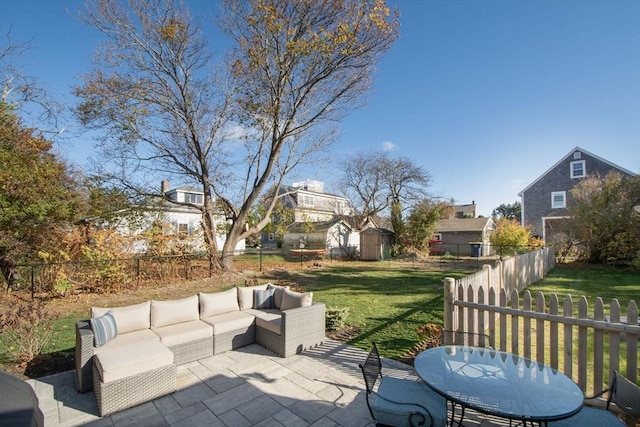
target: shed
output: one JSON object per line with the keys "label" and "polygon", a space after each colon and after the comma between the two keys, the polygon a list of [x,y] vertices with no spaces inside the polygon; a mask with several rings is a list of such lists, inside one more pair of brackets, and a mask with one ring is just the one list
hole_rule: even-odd
{"label": "shed", "polygon": [[376,261],[390,258],[391,248],[395,241],[394,232],[387,229],[370,227],[360,232],[360,255],[362,260],[374,260]]}
{"label": "shed", "polygon": [[357,234],[344,220],[338,219],[333,221],[313,222],[295,222],[288,227],[287,231],[283,237],[283,248],[291,250],[297,250],[301,249],[312,250],[325,250],[325,254],[333,258],[354,257],[357,252]]}
{"label": "shed", "polygon": [[[490,234],[495,230],[495,222],[490,218],[462,218],[458,219],[447,219],[439,220],[437,224],[437,229],[435,237],[443,242],[437,246],[445,251],[458,256],[486,256],[491,254]],[[478,252],[474,253],[475,248]]]}

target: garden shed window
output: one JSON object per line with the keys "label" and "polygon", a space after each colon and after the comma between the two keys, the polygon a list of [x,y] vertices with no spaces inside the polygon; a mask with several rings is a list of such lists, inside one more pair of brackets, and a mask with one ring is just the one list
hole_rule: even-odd
{"label": "garden shed window", "polygon": [[575,161],[571,162],[570,167],[571,178],[581,178],[586,176],[585,161],[583,160],[579,160],[581,161]]}
{"label": "garden shed window", "polygon": [[552,192],[551,194],[551,198],[552,208],[556,209],[559,208],[565,208],[566,206],[566,192],[564,191],[560,191],[558,192]]}

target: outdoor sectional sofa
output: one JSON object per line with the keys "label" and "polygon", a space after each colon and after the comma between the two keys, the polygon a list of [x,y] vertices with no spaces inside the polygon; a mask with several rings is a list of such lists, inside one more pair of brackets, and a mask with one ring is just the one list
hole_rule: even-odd
{"label": "outdoor sectional sofa", "polygon": [[176,366],[251,344],[257,343],[285,358],[322,343],[325,338],[325,304],[312,303],[312,293],[295,293],[284,287],[266,284],[252,287],[235,287],[219,293],[202,293],[179,300],[165,301],[154,300],[130,306],[113,308],[91,308],[91,319],[78,321],[76,327],[76,376],[78,392],[94,390],[100,415],[104,416],[176,391]]}

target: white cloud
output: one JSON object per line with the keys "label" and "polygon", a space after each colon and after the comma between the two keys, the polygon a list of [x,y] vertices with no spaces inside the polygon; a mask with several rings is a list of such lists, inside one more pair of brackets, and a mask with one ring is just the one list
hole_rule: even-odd
{"label": "white cloud", "polygon": [[394,151],[397,147],[398,146],[394,143],[390,141],[384,141],[382,142],[383,148],[383,150],[387,152],[392,151]]}

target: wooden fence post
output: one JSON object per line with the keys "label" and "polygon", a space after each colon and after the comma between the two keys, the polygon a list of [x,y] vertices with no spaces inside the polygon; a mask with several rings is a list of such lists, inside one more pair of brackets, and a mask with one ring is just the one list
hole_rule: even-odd
{"label": "wooden fence post", "polygon": [[445,332],[444,339],[444,343],[447,344],[452,342],[452,335],[451,331],[456,330],[456,325],[454,325],[454,299],[455,283],[455,279],[448,277],[444,278],[444,328]]}

